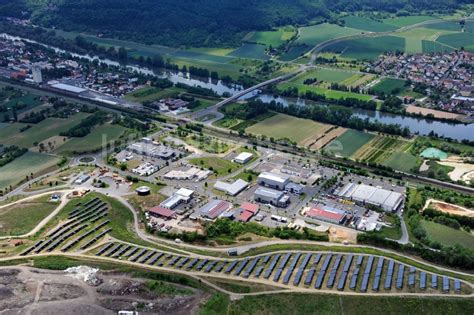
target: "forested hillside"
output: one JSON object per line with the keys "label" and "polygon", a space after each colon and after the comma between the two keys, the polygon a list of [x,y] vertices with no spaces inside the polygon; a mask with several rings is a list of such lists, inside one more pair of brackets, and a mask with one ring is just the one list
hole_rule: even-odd
{"label": "forested hillside", "polygon": [[22,17],[31,16],[33,22],[48,27],[54,27],[71,31],[84,31],[101,33],[105,36],[138,41],[146,43],[157,43],[173,46],[236,46],[248,31],[270,29],[275,26],[293,24],[304,24],[316,19],[329,19],[339,12],[364,11],[378,11],[393,12],[398,11],[405,14],[427,10],[437,10],[448,11],[457,8],[459,4],[470,0],[293,0],[0,0],[0,15]]}

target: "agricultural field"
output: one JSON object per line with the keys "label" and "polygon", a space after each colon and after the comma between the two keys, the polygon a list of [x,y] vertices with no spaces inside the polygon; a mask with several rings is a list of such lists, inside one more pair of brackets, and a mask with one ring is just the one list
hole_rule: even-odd
{"label": "agricultural field", "polygon": [[368,101],[374,97],[372,95],[364,94],[358,94],[358,93],[326,89],[321,87],[315,86],[310,86],[301,84],[297,84],[288,82],[277,85],[280,90],[285,90],[289,88],[297,87],[300,94],[304,94],[308,91],[326,96],[327,99],[332,99],[353,98],[361,100]]}
{"label": "agricultural field", "polygon": [[255,59],[266,60],[270,59],[270,56],[266,55],[265,52],[266,46],[261,44],[255,44],[247,43],[238,48],[229,54],[230,56],[239,57],[237,58]]}
{"label": "agricultural field", "polygon": [[409,173],[413,172],[414,168],[418,169],[421,163],[421,159],[415,156],[408,152],[393,152],[389,157],[385,159],[382,164],[385,166],[393,168],[393,169]]}
{"label": "agricultural field", "polygon": [[287,27],[272,31],[262,31],[252,32],[247,35],[244,39],[246,42],[262,44],[268,46],[277,47],[285,42],[291,38],[295,34],[295,30],[291,27]]}
{"label": "agricultural field", "polygon": [[296,45],[292,45],[289,50],[278,58],[280,60],[286,62],[294,60],[300,57],[306,53],[311,50],[312,47],[306,44],[300,44]]}
{"label": "agricultural field", "polygon": [[392,25],[398,28],[402,27],[416,24],[431,20],[433,20],[437,19],[437,18],[430,16],[407,16],[403,17],[397,17],[384,19],[383,22],[385,24]]}
{"label": "agricultural field", "polygon": [[373,163],[382,164],[387,159],[394,153],[399,152],[408,152],[413,143],[401,139],[383,136],[377,136],[367,143],[358,150],[351,156],[354,160],[358,160]]}
{"label": "agricultural field", "polygon": [[[397,94],[403,90],[404,90],[406,81],[401,79],[385,78],[380,81],[380,82],[373,86],[373,90],[378,93],[383,93],[387,95],[393,94]],[[394,92],[399,91],[396,93]]]}
{"label": "agricultural field", "polygon": [[202,158],[194,158],[189,160],[189,163],[193,164],[201,168],[210,170],[214,172],[218,176],[223,176],[234,172],[239,169],[241,165],[222,158],[214,157],[204,157]]}
{"label": "agricultural field", "polygon": [[440,21],[440,22],[428,24],[425,27],[429,29],[442,30],[453,31],[460,32],[462,31],[462,27],[458,22],[450,21]]}
{"label": "agricultural field", "polygon": [[[277,114],[277,115],[262,121],[246,129],[246,132],[255,135],[264,135],[270,138],[279,139],[288,139],[297,143],[302,146],[307,146],[312,144],[328,130],[331,126],[326,124],[319,123],[308,119],[304,119],[282,114]],[[291,132],[298,129],[298,133]]]}
{"label": "agricultural field", "polygon": [[320,68],[313,70],[303,73],[290,81],[299,84],[304,84],[305,79],[312,79],[316,78],[319,81],[323,81],[333,83],[339,83],[352,77],[354,73],[339,70],[335,69],[323,68]]}
{"label": "agricultural field", "polygon": [[349,129],[340,136],[326,146],[324,150],[334,155],[337,155],[345,157],[350,157],[360,148],[373,139],[375,135],[351,129]]}
{"label": "agricultural field", "polygon": [[128,94],[124,97],[128,101],[141,103],[146,102],[150,102],[159,100],[164,98],[175,97],[181,93],[186,91],[185,90],[177,87],[173,87],[166,89],[162,89],[154,87],[145,87],[135,91]]}
{"label": "agricultural field", "polygon": [[459,244],[470,249],[474,249],[474,237],[472,234],[460,229],[461,230],[454,229],[449,227],[432,221],[422,220],[421,223],[422,226],[426,231],[428,239],[438,242],[443,245],[448,246]]}
{"label": "agricultural field", "polygon": [[65,143],[56,150],[56,153],[64,154],[65,153],[78,152],[78,153],[95,151],[101,148],[108,143],[110,143],[118,139],[122,136],[126,129],[124,127],[117,125],[106,124],[97,127],[93,129],[91,133],[84,137],[80,138],[72,138]]}
{"label": "agricultural field", "polygon": [[56,208],[59,204],[55,203],[49,202],[50,194],[39,198],[27,201],[21,202],[9,207],[0,208],[0,236],[6,236],[10,235],[15,236],[26,234],[32,230],[36,226]]}
{"label": "agricultural field", "polygon": [[79,113],[66,119],[54,118],[48,118],[37,124],[33,124],[32,127],[22,132],[19,130],[28,124],[17,123],[10,125],[7,127],[0,129],[0,142],[9,145],[16,145],[27,148],[33,147],[34,145],[59,134],[68,130],[73,126],[79,123],[83,119],[89,115],[85,113]]}
{"label": "agricultural field", "polygon": [[300,35],[296,43],[309,45],[310,46],[315,46],[323,42],[334,39],[347,36],[358,34],[362,33],[362,31],[348,27],[343,27],[333,24],[324,23],[318,25],[303,27],[299,29]]}
{"label": "agricultural field", "polygon": [[454,33],[456,34],[441,35],[437,40],[438,42],[448,46],[453,47],[459,49],[464,46],[464,49],[469,51],[474,52],[474,34],[470,33]]}
{"label": "agricultural field", "polygon": [[377,32],[383,32],[396,30],[399,27],[381,22],[369,18],[354,16],[349,16],[344,18],[345,26],[350,28],[364,30],[362,31]]}
{"label": "agricultural field", "polygon": [[404,51],[405,47],[405,39],[397,36],[379,36],[381,37],[353,39],[346,40],[335,43],[324,49],[324,52],[341,53],[341,57],[364,60],[369,60],[377,58],[381,54],[386,51]]}
{"label": "agricultural field", "polygon": [[37,176],[41,173],[47,170],[53,170],[60,161],[60,158],[55,156],[30,152],[25,153],[25,154],[4,166],[0,168],[0,190],[3,190],[8,187],[17,185],[20,181],[24,180],[26,176],[33,174]]}

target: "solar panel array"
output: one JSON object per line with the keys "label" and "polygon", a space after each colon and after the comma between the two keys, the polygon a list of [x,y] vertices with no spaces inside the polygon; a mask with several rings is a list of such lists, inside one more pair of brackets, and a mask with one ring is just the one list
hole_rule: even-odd
{"label": "solar panel array", "polygon": [[363,276],[360,290],[363,292],[365,292],[367,291],[369,279],[372,267],[374,260],[374,256],[369,256]]}
{"label": "solar panel array", "polygon": [[377,264],[376,270],[375,272],[374,281],[372,285],[372,290],[374,291],[378,291],[379,289],[382,272],[384,263],[384,259],[383,257],[379,257]]}
{"label": "solar panel array", "polygon": [[359,255],[357,259],[355,268],[351,278],[350,284],[349,288],[352,290],[355,290],[356,288],[358,276],[360,272],[361,264],[362,266],[364,256]]}
{"label": "solar panel array", "polygon": [[287,253],[284,257],[280,263],[276,272],[274,276],[273,281],[275,282],[279,281],[280,278],[284,268],[285,268],[286,265],[291,256],[291,253]]}
{"label": "solar panel array", "polygon": [[343,257],[340,253],[336,258],[336,260],[332,268],[328,279],[327,286],[328,288],[332,288],[334,285],[335,280],[337,273],[338,270]]}
{"label": "solar panel array", "polygon": [[281,254],[276,254],[271,261],[269,266],[266,270],[264,276],[265,279],[268,279],[273,271],[277,263],[281,256]]}
{"label": "solar panel array", "polygon": [[404,269],[406,267],[402,264],[401,263],[398,267],[398,272],[396,280],[396,287],[397,289],[401,289],[403,288],[404,274]]}
{"label": "solar panel array", "polygon": [[317,289],[320,289],[329,265],[331,261],[333,255],[329,253],[330,254],[327,254],[320,270],[317,277],[316,282],[314,287]]}
{"label": "solar panel array", "polygon": [[392,283],[392,279],[393,277],[395,264],[393,260],[390,260],[389,263],[385,280],[384,289],[388,290],[391,289]]}
{"label": "solar panel array", "polygon": [[297,272],[293,282],[293,285],[297,286],[300,282],[304,271],[312,256],[313,255],[308,253],[304,258]]}
{"label": "solar panel array", "polygon": [[350,267],[352,263],[353,259],[354,256],[352,254],[347,256],[342,272],[341,276],[339,280],[338,287],[337,289],[340,291],[344,290],[345,284]]}

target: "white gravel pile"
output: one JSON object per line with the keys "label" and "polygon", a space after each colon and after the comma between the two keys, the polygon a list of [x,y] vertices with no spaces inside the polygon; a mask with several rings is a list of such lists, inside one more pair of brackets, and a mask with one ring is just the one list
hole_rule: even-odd
{"label": "white gravel pile", "polygon": [[90,267],[88,266],[78,266],[76,267],[71,267],[65,270],[65,274],[66,273],[76,279],[81,280],[92,286],[96,286],[102,283],[102,281],[97,275],[99,269]]}

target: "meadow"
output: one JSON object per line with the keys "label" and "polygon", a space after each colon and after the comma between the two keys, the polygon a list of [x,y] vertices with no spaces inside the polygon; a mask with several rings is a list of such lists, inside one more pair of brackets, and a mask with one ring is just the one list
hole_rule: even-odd
{"label": "meadow", "polygon": [[124,98],[129,101],[141,103],[148,102],[156,101],[164,98],[175,97],[186,90],[180,88],[174,87],[169,88],[165,89],[161,89],[156,87],[144,87],[144,88],[134,91],[128,94]]}
{"label": "meadow", "polygon": [[120,138],[120,137],[126,130],[123,126],[106,124],[97,127],[93,129],[91,133],[84,137],[80,138],[72,138],[64,144],[57,149],[56,152],[61,154],[74,152],[75,153],[83,153],[98,150],[108,143],[110,143]]}
{"label": "meadow", "polygon": [[408,152],[394,152],[382,162],[382,165],[393,168],[393,169],[409,173],[413,171],[414,168],[418,168],[421,163],[421,159],[415,156]]}
{"label": "meadow", "polygon": [[316,78],[320,81],[335,83],[339,83],[353,76],[353,73],[348,72],[334,69],[324,68],[320,68],[308,71],[302,74],[291,80],[291,82],[298,84],[304,84],[305,79],[312,79]]}
{"label": "meadow", "polygon": [[312,47],[306,44],[299,44],[290,47],[289,51],[288,51],[281,55],[278,59],[285,62],[292,61],[300,57],[307,52],[311,50]]}
{"label": "meadow", "polygon": [[295,33],[293,28],[286,27],[288,28],[281,28],[277,30],[271,31],[258,31],[249,33],[244,39],[244,41],[254,43],[262,44],[268,46],[278,47],[280,45],[284,43],[292,37]]}
{"label": "meadow", "polygon": [[459,33],[443,35],[436,40],[442,44],[459,49],[464,46],[464,49],[469,51],[474,52],[474,35],[473,33],[469,33],[465,32],[467,33]]}
{"label": "meadow", "polygon": [[21,133],[20,129],[26,127],[28,124],[16,123],[0,129],[0,143],[8,145],[16,145],[27,148],[33,147],[35,143],[39,143],[45,140],[68,130],[73,126],[79,123],[83,119],[89,115],[85,113],[79,113],[66,119],[54,118],[47,118],[37,124],[33,124],[32,127]]}
{"label": "meadow", "polygon": [[435,222],[423,220],[421,222],[422,227],[426,230],[427,235],[430,240],[438,242],[443,245],[448,246],[459,244],[470,249],[474,249],[474,236],[466,231],[461,230],[457,230],[441,224]]}
{"label": "meadow", "polygon": [[376,32],[380,32],[393,31],[399,27],[392,25],[373,20],[373,19],[355,16],[349,16],[344,18],[345,26],[350,28],[363,30],[364,31]]}
{"label": "meadow", "polygon": [[336,139],[328,144],[324,149],[326,151],[332,153],[330,154],[339,155],[345,157],[349,157],[353,155],[357,150],[370,141],[375,137],[373,134],[371,134],[351,129],[349,129],[344,133]]}
{"label": "meadow", "polygon": [[362,33],[362,31],[355,29],[347,27],[343,27],[333,24],[323,23],[325,24],[312,25],[314,26],[301,27],[299,30],[300,36],[296,42],[299,43],[314,46],[326,41],[342,37],[358,34]]}
{"label": "meadow", "polygon": [[433,20],[437,19],[437,18],[430,16],[406,16],[402,17],[397,17],[384,19],[383,22],[385,24],[392,25],[398,28],[402,27],[416,24],[431,20]]}
{"label": "meadow", "polygon": [[330,125],[319,123],[308,119],[304,119],[282,114],[278,114],[253,125],[245,130],[247,131],[245,132],[256,135],[264,135],[270,138],[279,139],[288,139],[302,145],[307,145],[312,141],[314,142],[318,138],[323,135],[325,130],[329,129]]}
{"label": "meadow", "polygon": [[55,156],[30,152],[25,153],[25,154],[4,166],[0,168],[0,191],[10,186],[14,186],[25,179],[25,177],[33,174],[37,176],[46,170],[53,169],[60,162],[60,158]]}

